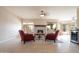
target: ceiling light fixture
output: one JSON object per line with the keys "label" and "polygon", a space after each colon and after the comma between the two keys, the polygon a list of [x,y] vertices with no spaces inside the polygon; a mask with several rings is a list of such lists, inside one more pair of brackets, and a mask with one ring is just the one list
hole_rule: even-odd
{"label": "ceiling light fixture", "polygon": [[40,16],[43,17],[45,16],[45,13],[42,9],[41,12]]}

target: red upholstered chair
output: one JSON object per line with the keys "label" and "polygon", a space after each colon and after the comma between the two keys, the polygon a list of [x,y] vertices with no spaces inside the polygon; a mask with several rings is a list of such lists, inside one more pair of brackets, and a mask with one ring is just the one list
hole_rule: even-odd
{"label": "red upholstered chair", "polygon": [[58,29],[55,33],[51,33],[46,35],[45,40],[54,40],[54,43],[56,41],[58,34],[59,30]]}
{"label": "red upholstered chair", "polygon": [[34,42],[34,38],[33,34],[29,34],[25,33],[21,30],[19,30],[20,35],[21,39],[21,41],[25,42],[24,43],[24,45],[26,41],[30,41],[33,40]]}

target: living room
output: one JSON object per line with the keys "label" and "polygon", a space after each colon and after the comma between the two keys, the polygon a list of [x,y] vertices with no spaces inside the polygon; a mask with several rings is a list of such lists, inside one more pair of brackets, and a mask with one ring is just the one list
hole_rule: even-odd
{"label": "living room", "polygon": [[[78,22],[79,8],[74,6],[70,7],[72,6],[59,7],[49,6],[17,6],[15,7],[8,6],[4,7],[0,7],[0,19],[1,17],[0,22],[0,52],[30,52],[28,53],[33,52],[35,53],[40,52],[52,52],[50,53],[55,52],[77,52],[79,51],[78,49],[79,47],[75,45],[77,44],[71,42],[71,30],[77,28],[78,28],[79,24]],[[35,41],[29,41],[28,42],[29,36],[27,40],[23,40],[23,43],[22,41],[21,43],[22,39],[20,35],[19,30],[21,30],[25,33],[29,34],[33,34],[34,38],[33,40]],[[51,37],[55,39],[48,38],[48,36],[52,36],[47,34],[53,33],[55,34],[58,29],[59,31],[56,37],[55,38],[53,37],[55,36]],[[76,47],[78,48],[74,48],[74,46]],[[56,42],[55,40],[56,38]]]}

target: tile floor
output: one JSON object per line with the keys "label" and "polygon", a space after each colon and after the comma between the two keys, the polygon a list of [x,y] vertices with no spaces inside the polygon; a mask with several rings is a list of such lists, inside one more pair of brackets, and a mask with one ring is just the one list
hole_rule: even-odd
{"label": "tile floor", "polygon": [[79,53],[79,45],[75,44],[70,42],[70,36],[68,35],[62,35],[64,36],[59,36],[57,42],[55,43],[52,41],[46,41],[46,42],[43,40],[35,40],[35,42],[31,41],[33,42],[26,42],[26,44],[25,45],[20,42],[20,39],[15,39],[11,40],[1,43],[0,44],[0,53]]}

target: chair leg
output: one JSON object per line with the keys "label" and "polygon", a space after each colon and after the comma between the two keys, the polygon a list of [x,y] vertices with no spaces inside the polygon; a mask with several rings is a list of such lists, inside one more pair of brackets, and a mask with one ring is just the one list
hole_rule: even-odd
{"label": "chair leg", "polygon": [[23,43],[25,44],[27,42],[24,41]]}
{"label": "chair leg", "polygon": [[54,43],[56,43],[56,40],[54,40]]}

